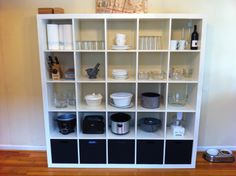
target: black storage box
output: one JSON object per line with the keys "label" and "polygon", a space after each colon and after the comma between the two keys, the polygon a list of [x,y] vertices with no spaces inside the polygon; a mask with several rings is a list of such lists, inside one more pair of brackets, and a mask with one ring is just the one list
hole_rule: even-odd
{"label": "black storage box", "polygon": [[104,132],[104,128],[105,126],[104,121],[104,117],[99,115],[88,115],[90,116],[85,116],[84,120],[83,118],[82,129],[83,133],[88,134],[103,134]]}
{"label": "black storage box", "polygon": [[81,139],[83,140],[79,140],[80,158],[80,163],[87,164],[85,163],[96,164],[105,164],[106,162],[106,140],[104,139],[88,140],[90,139]]}

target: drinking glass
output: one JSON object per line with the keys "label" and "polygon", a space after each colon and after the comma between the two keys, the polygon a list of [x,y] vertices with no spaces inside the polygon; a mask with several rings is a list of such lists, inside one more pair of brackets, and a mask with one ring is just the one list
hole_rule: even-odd
{"label": "drinking glass", "polygon": [[77,50],[81,50],[82,48],[82,42],[81,41],[77,41],[76,44],[76,48]]}
{"label": "drinking glass", "polygon": [[61,92],[59,93],[54,93],[54,106],[57,108],[66,108],[68,106],[67,97],[65,93]]}
{"label": "drinking glass", "polygon": [[144,36],[140,36],[139,39],[139,48],[140,50],[144,50]]}
{"label": "drinking glass", "polygon": [[138,76],[139,79],[142,80],[148,80],[149,78],[149,72],[143,71],[139,71]]}

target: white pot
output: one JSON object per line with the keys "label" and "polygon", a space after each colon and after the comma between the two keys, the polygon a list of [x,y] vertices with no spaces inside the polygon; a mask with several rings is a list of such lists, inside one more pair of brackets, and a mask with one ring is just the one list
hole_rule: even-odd
{"label": "white pot", "polygon": [[102,100],[102,98],[103,98],[101,94],[97,94],[93,93],[94,94],[89,94],[85,96],[85,98],[87,105],[92,107],[95,106],[99,106],[101,104]]}
{"label": "white pot", "polygon": [[132,93],[124,92],[117,92],[110,95],[111,100],[112,99],[115,106],[120,107],[128,106],[132,103],[131,102],[133,95]]}

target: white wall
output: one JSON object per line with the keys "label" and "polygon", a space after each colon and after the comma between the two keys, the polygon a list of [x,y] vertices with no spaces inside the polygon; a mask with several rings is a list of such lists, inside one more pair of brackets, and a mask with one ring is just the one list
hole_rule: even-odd
{"label": "white wall", "polygon": [[[0,145],[20,145],[41,146],[45,145],[43,119],[41,91],[40,75],[37,42],[36,20],[35,16],[38,7],[61,7],[65,9],[66,13],[95,13],[95,0],[45,0],[41,1],[29,0],[0,0]],[[219,145],[236,146],[236,80],[236,44],[234,44],[236,40],[236,0],[197,0],[149,0],[149,13],[163,13],[202,13],[206,15],[208,20],[207,44],[205,62],[205,70],[201,119],[199,142],[200,146]]]}

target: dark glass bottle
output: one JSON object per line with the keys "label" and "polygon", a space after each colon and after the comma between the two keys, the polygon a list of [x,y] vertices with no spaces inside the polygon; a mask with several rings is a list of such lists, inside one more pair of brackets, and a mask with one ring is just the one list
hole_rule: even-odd
{"label": "dark glass bottle", "polygon": [[191,50],[197,50],[198,49],[199,35],[197,31],[197,25],[194,25],[194,30],[191,36]]}

